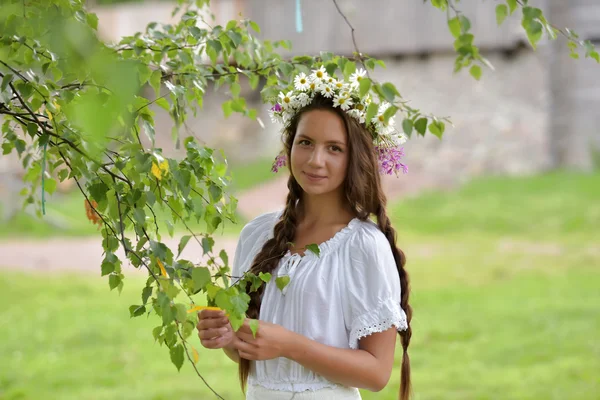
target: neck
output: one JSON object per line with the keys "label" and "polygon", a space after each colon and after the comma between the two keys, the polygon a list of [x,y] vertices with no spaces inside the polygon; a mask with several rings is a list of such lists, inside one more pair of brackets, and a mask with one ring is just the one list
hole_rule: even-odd
{"label": "neck", "polygon": [[341,221],[345,223],[349,222],[354,216],[344,198],[342,193],[335,192],[318,195],[309,195],[304,193],[301,203],[300,220],[301,223],[312,226],[317,225],[337,224]]}

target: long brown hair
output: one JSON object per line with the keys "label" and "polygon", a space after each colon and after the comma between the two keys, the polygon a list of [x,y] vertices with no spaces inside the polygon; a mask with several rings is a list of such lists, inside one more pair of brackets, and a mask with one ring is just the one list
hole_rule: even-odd
{"label": "long brown hair", "polygon": [[[317,95],[314,100],[292,117],[284,130],[283,139],[285,153],[290,166],[292,146],[300,119],[305,112],[317,109],[324,109],[336,113],[344,121],[349,143],[349,160],[346,178],[344,184],[344,193],[351,210],[361,220],[366,220],[372,215],[376,216],[379,228],[384,233],[390,244],[399,274],[402,294],[401,305],[407,316],[408,328],[399,332],[403,351],[401,371],[401,382],[399,398],[405,400],[409,399],[411,388],[409,356],[407,352],[412,332],[410,325],[412,310],[409,304],[409,277],[404,267],[406,260],[404,253],[396,246],[396,233],[386,212],[386,204],[387,200],[382,188],[377,159],[373,143],[373,139],[364,126],[338,108],[333,107],[331,100]],[[289,190],[285,208],[274,228],[273,237],[266,242],[251,264],[249,271],[257,275],[261,272],[272,272],[288,249],[288,243],[294,242],[298,220],[297,204],[302,200],[303,191],[291,172],[287,185]],[[264,285],[257,291],[250,293],[251,298],[247,314],[249,318],[258,319]],[[245,393],[247,380],[250,370],[250,360],[240,359],[239,374],[242,389]]]}

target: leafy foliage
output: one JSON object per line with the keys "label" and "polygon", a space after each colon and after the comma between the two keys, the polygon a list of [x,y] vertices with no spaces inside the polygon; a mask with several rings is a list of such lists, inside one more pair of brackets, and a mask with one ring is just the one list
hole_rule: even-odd
{"label": "leafy foliage", "polygon": [[[53,193],[59,181],[74,179],[83,196],[81,208],[92,222],[98,224],[105,256],[100,268],[111,289],[122,290],[126,278],[121,268],[124,261],[147,271],[148,278],[142,290],[140,303],[129,307],[131,318],[155,312],[162,322],[152,332],[155,339],[168,347],[172,363],[180,370],[186,356],[194,366],[199,356],[187,341],[196,323],[194,295],[207,296],[210,305],[226,310],[235,330],[243,324],[251,293],[273,278],[268,274],[231,276],[227,253],[214,254],[212,234],[227,221],[235,223],[236,198],[229,193],[226,156],[199,144],[195,137],[182,137],[180,129],[189,115],[202,107],[205,93],[211,89],[224,91],[230,97],[221,104],[225,117],[235,113],[256,119],[257,111],[249,108],[240,91],[243,83],[260,92],[264,100],[273,99],[295,74],[324,65],[328,72],[338,71],[348,78],[360,65],[369,71],[386,64],[357,51],[351,58],[326,52],[283,59],[277,49],[290,49],[289,41],[261,41],[255,35],[261,28],[254,22],[243,18],[212,27],[202,21],[207,0],[178,0],[175,12],[182,12],[181,21],[170,26],[150,22],[145,32],[122,38],[117,44],[105,44],[96,37],[98,18],[84,9],[84,0],[5,0],[0,11],[0,114],[5,117],[2,126],[3,154],[17,153],[26,172],[24,178],[29,187],[23,192],[26,203],[37,203],[44,211],[44,192]],[[384,117],[402,114],[404,132],[442,137],[447,119],[425,114],[409,106],[392,83],[380,83],[368,77],[362,81],[359,88],[393,104]],[[455,40],[457,71],[468,66],[476,80],[483,74],[478,63],[488,64],[475,44],[469,20],[449,0],[432,0],[432,5],[443,10],[452,9],[455,15],[447,21]],[[541,11],[517,0],[500,4],[496,10],[499,24],[521,7],[523,25],[534,48],[544,30],[553,38],[557,32],[545,19]],[[172,141],[186,153],[180,160],[168,156],[156,146],[153,104],[167,111],[174,122]],[[192,232],[181,238],[176,253],[163,242],[156,215],[161,212],[170,237],[176,224],[202,223],[202,233]],[[206,259],[197,264],[179,257],[191,239],[202,248]],[[598,60],[598,54],[590,42],[579,42],[575,32],[566,31],[570,43],[584,46],[587,56]],[[282,291],[290,279],[282,276],[274,282]],[[154,89],[149,96],[143,96],[143,87]],[[310,245],[307,249],[318,254],[318,246]],[[367,120],[377,111],[368,107]],[[116,254],[123,248],[126,261]],[[254,334],[259,323],[250,322]]]}

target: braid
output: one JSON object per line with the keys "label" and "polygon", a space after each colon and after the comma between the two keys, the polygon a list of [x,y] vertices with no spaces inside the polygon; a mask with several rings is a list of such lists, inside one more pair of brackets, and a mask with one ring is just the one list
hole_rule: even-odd
{"label": "braid", "polygon": [[411,389],[410,370],[410,360],[408,354],[408,348],[412,334],[412,330],[410,324],[412,317],[412,309],[409,303],[409,279],[408,274],[404,267],[406,263],[406,258],[403,252],[396,245],[396,233],[386,212],[385,207],[385,197],[381,196],[379,205],[377,208],[377,219],[380,230],[384,233],[390,244],[400,277],[401,291],[401,308],[405,311],[407,318],[407,329],[398,333],[400,334],[403,351],[401,370],[400,400],[406,400],[409,398]]}
{"label": "braid", "polygon": [[[263,246],[261,250],[254,259],[248,271],[256,275],[261,272],[266,273],[272,272],[277,266],[280,260],[288,249],[288,243],[294,240],[296,231],[298,217],[297,213],[296,204],[301,197],[302,191],[301,187],[291,175],[288,181],[288,187],[289,191],[286,202],[286,206],[282,215],[273,230],[273,238],[269,239]],[[247,313],[248,318],[259,319],[262,296],[264,292],[265,285],[261,285],[257,291],[250,293],[250,301]],[[245,392],[247,380],[250,370],[250,361],[245,359],[240,359],[239,368],[239,377],[242,389]]]}

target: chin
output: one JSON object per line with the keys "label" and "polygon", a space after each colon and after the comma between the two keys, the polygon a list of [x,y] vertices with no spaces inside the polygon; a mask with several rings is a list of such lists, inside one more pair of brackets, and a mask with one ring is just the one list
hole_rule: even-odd
{"label": "chin", "polygon": [[315,184],[311,182],[306,182],[308,181],[304,180],[298,181],[298,182],[301,187],[306,194],[313,195],[322,195],[330,193],[338,190],[339,186],[335,187],[329,184]]}

